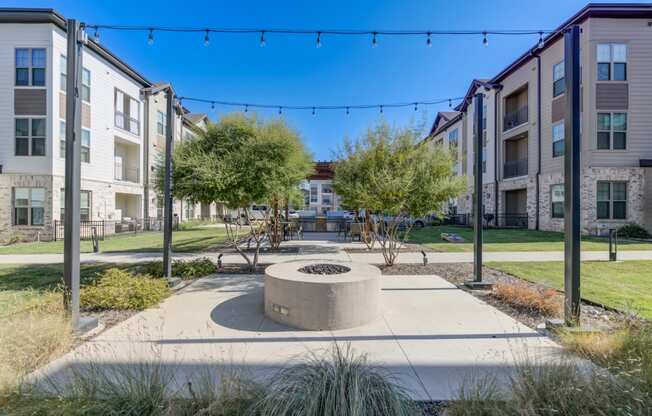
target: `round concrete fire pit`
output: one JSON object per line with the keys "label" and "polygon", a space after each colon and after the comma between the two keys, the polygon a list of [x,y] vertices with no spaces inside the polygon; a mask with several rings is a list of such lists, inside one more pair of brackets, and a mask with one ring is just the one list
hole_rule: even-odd
{"label": "round concrete fire pit", "polygon": [[265,271],[264,299],[266,316],[277,322],[306,330],[324,330],[350,328],[362,325],[378,318],[380,313],[381,272],[377,267],[362,263],[341,262],[322,260],[283,262],[268,267]]}

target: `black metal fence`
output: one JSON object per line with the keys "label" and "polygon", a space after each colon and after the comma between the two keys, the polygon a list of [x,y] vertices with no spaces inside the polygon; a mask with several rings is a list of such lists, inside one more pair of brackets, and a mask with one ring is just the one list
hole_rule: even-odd
{"label": "black metal fence", "polygon": [[[116,234],[151,232],[163,232],[164,223],[162,219],[151,218],[147,219],[137,219],[118,221],[110,220],[80,221],[80,240],[91,240],[93,235],[93,230],[95,230],[98,240],[104,240],[106,236]],[[63,240],[64,236],[64,221],[54,220],[54,241]],[[178,230],[179,226],[179,222],[176,216],[173,222],[173,229]]]}
{"label": "black metal fence", "polygon": [[[483,227],[510,228],[528,228],[528,214],[500,214],[497,216],[492,213],[486,213],[484,216]],[[466,226],[469,227],[473,226],[473,215],[469,213],[464,214],[456,214],[447,216],[442,223],[446,225]]]}

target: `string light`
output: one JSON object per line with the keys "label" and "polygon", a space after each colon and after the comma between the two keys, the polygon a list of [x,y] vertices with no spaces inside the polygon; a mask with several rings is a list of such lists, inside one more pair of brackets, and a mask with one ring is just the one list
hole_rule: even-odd
{"label": "string light", "polygon": [[211,109],[215,110],[213,109],[215,109],[215,104],[213,101],[211,104]]}
{"label": "string light", "polygon": [[207,29],[205,33],[204,40],[204,46],[209,46],[210,42],[209,35],[209,30]]}
{"label": "string light", "polygon": [[94,32],[94,36],[93,37],[95,42],[98,43],[100,42],[100,39],[99,30],[96,28]]}
{"label": "string light", "polygon": [[260,47],[264,47],[266,45],[265,32],[266,31],[261,31],[260,43]]}
{"label": "string light", "polygon": [[150,28],[149,31],[148,37],[147,41],[148,45],[152,45],[154,42],[153,29]]}
{"label": "string light", "polygon": [[250,107],[262,109],[276,109],[278,114],[282,114],[284,110],[305,110],[310,111],[314,116],[320,110],[344,110],[347,115],[350,114],[351,109],[379,109],[380,113],[384,113],[384,108],[402,108],[409,107],[418,112],[419,106],[426,106],[448,103],[451,108],[453,100],[458,101],[465,97],[458,97],[446,98],[429,101],[417,101],[375,104],[341,105],[311,105],[307,106],[301,105],[269,104],[223,101],[219,100],[188,97],[181,96],[177,98],[180,102],[187,101],[209,104],[213,110],[216,105],[244,108],[244,112],[248,112]]}
{"label": "string light", "polygon": [[428,32],[427,37],[427,47],[431,47],[432,45],[431,34],[432,33]]}
{"label": "string light", "polygon": [[374,49],[377,45],[377,41],[376,37],[377,33],[375,32],[373,32],[372,45],[372,46]]}
{"label": "string light", "polygon": [[543,36],[543,32],[539,32],[538,48],[543,48],[544,44]]}
{"label": "string light", "polygon": [[317,48],[321,48],[322,45],[321,40],[321,32],[317,32],[316,46]]}
{"label": "string light", "polygon": [[482,42],[485,47],[488,46],[487,32],[483,32],[483,40]]}

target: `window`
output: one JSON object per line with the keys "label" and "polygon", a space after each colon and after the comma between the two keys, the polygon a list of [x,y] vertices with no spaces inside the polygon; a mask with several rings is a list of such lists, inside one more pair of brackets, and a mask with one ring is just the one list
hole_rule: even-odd
{"label": "window", "polygon": [[617,182],[599,181],[597,184],[597,219],[626,219],[627,207],[627,182]]}
{"label": "window", "polygon": [[67,60],[66,56],[61,55],[60,58],[60,89],[62,92],[66,92],[67,84]]}
{"label": "window", "polygon": [[310,202],[313,203],[317,203],[318,201],[318,187],[315,185],[311,185],[310,190]]}
{"label": "window", "polygon": [[25,225],[40,226],[44,225],[44,212],[45,190],[44,188],[14,188],[14,195],[13,202],[14,212],[13,225]]}
{"label": "window", "polygon": [[565,70],[564,61],[563,61],[553,66],[553,98],[558,96],[565,92]]}
{"label": "window", "polygon": [[139,101],[133,98],[119,90],[115,89],[115,126],[128,131],[134,134],[139,134],[140,122],[140,110]]}
{"label": "window", "polygon": [[564,218],[564,184],[556,184],[551,186],[551,214],[552,218]]}
{"label": "window", "polygon": [[332,188],[330,184],[322,184],[321,191],[324,194],[331,194],[332,192]]}
{"label": "window", "polygon": [[83,70],[82,68],[82,78],[81,97],[83,101],[90,103],[91,85],[91,75],[90,71],[84,68]]}
{"label": "window", "polygon": [[332,203],[332,199],[330,194],[328,195],[322,195],[322,204],[325,205],[331,205]]}
{"label": "window", "polygon": [[627,46],[624,44],[597,44],[597,77],[598,81],[625,81],[627,78]]}
{"label": "window", "polygon": [[166,114],[158,110],[157,115],[157,133],[160,135],[165,135],[166,121]]}
{"label": "window", "polygon": [[45,152],[46,118],[17,118],[15,121],[15,156],[44,156]]}
{"label": "window", "polygon": [[59,130],[60,150],[60,158],[65,158],[66,150],[66,123],[64,120],[60,120]]}
{"label": "window", "polygon": [[486,173],[487,169],[486,162],[487,155],[487,151],[486,147],[483,147],[482,156],[482,172],[485,173]]}
{"label": "window", "polygon": [[90,163],[90,130],[86,129],[82,129],[81,134],[81,161],[86,163]]}
{"label": "window", "polygon": [[564,141],[565,127],[563,120],[552,126],[552,139],[553,153],[553,157],[563,156],[565,152],[565,139]]}
{"label": "window", "polygon": [[43,48],[19,48],[15,50],[15,86],[45,86],[46,50]]}
{"label": "window", "polygon": [[448,133],[448,138],[449,148],[454,151],[457,151],[458,144],[458,140],[459,132],[457,128]]}
{"label": "window", "polygon": [[621,150],[626,149],[627,113],[598,113],[597,118],[597,148],[600,150]]}
{"label": "window", "polygon": [[[80,221],[91,221],[91,191],[81,190],[80,193]],[[65,188],[61,188],[60,199],[60,221],[64,222],[65,218]]]}

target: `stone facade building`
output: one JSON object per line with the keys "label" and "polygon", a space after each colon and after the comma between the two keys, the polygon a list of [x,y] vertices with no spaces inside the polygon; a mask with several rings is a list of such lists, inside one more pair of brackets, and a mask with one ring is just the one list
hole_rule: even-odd
{"label": "stone facade building", "polygon": [[558,27],[555,31],[490,79],[473,80],[462,103],[452,111],[438,113],[427,140],[453,148],[457,163],[456,174],[467,177],[468,191],[451,203],[457,213],[472,213],[473,170],[474,95],[482,92],[484,101],[483,141],[484,147],[483,171],[485,212],[496,216],[499,225],[526,226],[531,229],[562,231],[563,227],[563,172],[565,96],[563,30],[574,25],[581,26],[581,152],[582,174],[581,195],[583,232],[593,234],[602,234],[628,223],[637,223],[652,232],[652,111],[652,84],[648,75],[652,53],[651,33],[652,4],[589,4]]}

